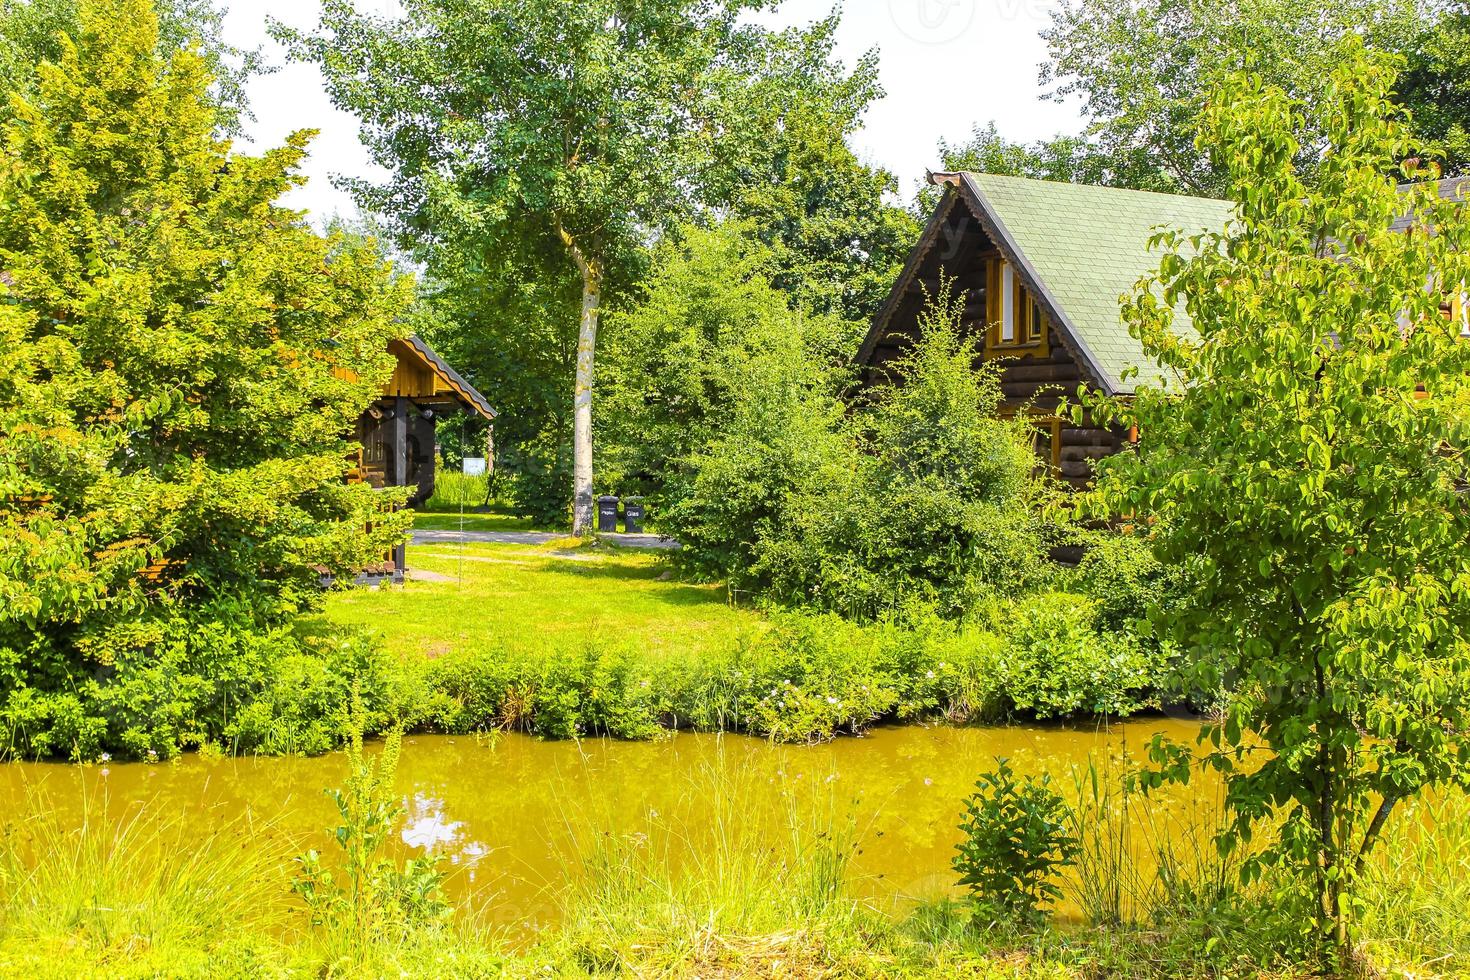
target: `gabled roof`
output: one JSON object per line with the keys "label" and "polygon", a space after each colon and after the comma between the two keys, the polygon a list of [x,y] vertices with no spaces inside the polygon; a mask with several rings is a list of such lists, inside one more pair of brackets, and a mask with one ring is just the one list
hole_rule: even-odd
{"label": "gabled roof", "polygon": [[[1101,385],[1113,393],[1132,389],[1133,383],[1120,380],[1125,369],[1137,366],[1144,377],[1149,373],[1140,343],[1130,336],[1121,316],[1121,298],[1132,293],[1139,279],[1157,270],[1161,255],[1148,249],[1149,240],[1160,226],[1192,233],[1223,230],[1235,211],[1233,203],[1220,200],[992,175],[967,173],[960,176],[965,186],[990,216],[1000,240],[995,244],[1026,272],[1053,315],[1068,330]],[[1191,329],[1181,310],[1175,320],[1176,328]]]}
{"label": "gabled roof", "polygon": [[498,414],[483,396],[449,365],[424,341],[415,334],[403,339],[401,347],[394,351],[401,356],[405,354],[416,357],[434,375],[437,382],[436,388],[449,393],[466,408],[489,420],[493,420]]}
{"label": "gabled roof", "polygon": [[[1138,367],[1143,378],[1151,377],[1140,344],[1130,336],[1120,314],[1121,298],[1132,293],[1138,279],[1157,270],[1160,255],[1148,249],[1149,239],[1160,226],[1189,232],[1223,229],[1235,210],[1229,201],[968,172],[933,175],[934,182],[950,185],[934,219],[947,212],[957,197],[965,202],[999,251],[1016,267],[1021,277],[1065,334],[1064,340],[1082,362],[1081,368],[1109,393],[1132,391],[1133,381],[1122,381],[1126,368]],[[918,265],[911,262],[876,322],[859,358],[869,358]],[[1181,311],[1176,318],[1177,327],[1191,329]]]}

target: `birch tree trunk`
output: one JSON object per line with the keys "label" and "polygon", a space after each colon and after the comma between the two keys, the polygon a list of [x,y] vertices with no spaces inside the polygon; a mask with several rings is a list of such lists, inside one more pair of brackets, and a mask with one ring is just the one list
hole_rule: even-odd
{"label": "birch tree trunk", "polygon": [[573,534],[579,536],[591,534],[594,528],[592,417],[591,411],[596,341],[600,310],[602,275],[601,261],[585,255],[564,230],[562,235],[582,275],[583,288],[574,389],[574,463]]}

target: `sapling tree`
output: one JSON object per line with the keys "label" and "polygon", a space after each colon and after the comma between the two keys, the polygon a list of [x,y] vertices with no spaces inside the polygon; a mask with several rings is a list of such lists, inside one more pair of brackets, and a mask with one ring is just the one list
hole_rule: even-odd
{"label": "sapling tree", "polygon": [[[1131,402],[1089,405],[1140,431],[1138,450],[1104,462],[1091,504],[1139,529],[1161,562],[1182,567],[1184,594],[1154,619],[1191,654],[1194,686],[1228,689],[1221,719],[1203,728],[1201,760],[1224,774],[1231,817],[1221,845],[1242,850],[1247,881],[1279,868],[1306,909],[1306,921],[1339,957],[1351,957],[1360,877],[1397,805],[1431,787],[1470,783],[1470,481],[1465,452],[1470,439],[1470,351],[1459,301],[1470,276],[1470,210],[1457,193],[1442,201],[1429,181],[1400,190],[1388,172],[1429,179],[1438,170],[1415,160],[1407,122],[1389,101],[1394,69],[1351,40],[1341,47],[1312,119],[1294,99],[1249,73],[1222,80],[1204,110],[1199,144],[1227,176],[1239,209],[1228,227],[1189,237],[1175,230],[1158,233],[1162,265],[1125,304],[1123,317],[1168,381],[1141,385]],[[1189,778],[1190,750],[1158,741],[1152,780]],[[1308,187],[1298,170],[1302,133],[1323,134],[1326,144]]]}

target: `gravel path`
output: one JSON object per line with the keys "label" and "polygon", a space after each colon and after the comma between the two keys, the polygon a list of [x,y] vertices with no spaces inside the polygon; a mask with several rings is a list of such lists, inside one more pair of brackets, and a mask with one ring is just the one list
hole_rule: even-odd
{"label": "gravel path", "polygon": [[[460,543],[498,543],[536,545],[565,539],[568,535],[549,532],[510,531],[471,531],[415,530],[412,535],[412,543],[416,545]],[[606,533],[598,535],[599,540],[622,547],[665,550],[675,549],[679,546],[676,541],[653,534],[640,534]]]}

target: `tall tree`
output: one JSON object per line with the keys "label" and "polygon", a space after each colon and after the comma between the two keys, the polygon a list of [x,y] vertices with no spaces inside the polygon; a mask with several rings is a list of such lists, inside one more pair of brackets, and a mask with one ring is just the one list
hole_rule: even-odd
{"label": "tall tree", "polygon": [[407,239],[432,245],[453,238],[474,242],[481,255],[525,256],[556,246],[581,281],[573,404],[574,532],[590,531],[593,517],[592,400],[598,325],[605,295],[632,282],[650,237],[689,213],[719,141],[730,133],[717,116],[721,94],[765,34],[738,21],[762,0],[552,0],[411,0],[397,19],[359,14],[347,0],[329,0],[315,34],[282,33],[298,54],[322,65],[334,102],[362,118],[364,137],[378,161],[395,171],[396,181],[385,187],[356,186],[365,205],[396,217]]}
{"label": "tall tree", "polygon": [[689,460],[725,431],[737,400],[759,374],[750,366],[767,357],[785,365],[784,381],[806,369],[802,380],[834,397],[850,379],[844,368],[861,335],[862,326],[828,314],[808,314],[774,280],[785,271],[774,249],[759,242],[746,228],[732,222],[710,229],[690,227],[660,244],[639,301],[610,316],[605,396],[611,418],[598,429],[607,436],[608,456],[625,486],[636,490],[661,508],[685,494],[692,475]]}
{"label": "tall tree", "polygon": [[[1141,384],[1130,402],[1092,404],[1093,410],[1139,428],[1139,449],[1102,462],[1098,490],[1103,515],[1127,515],[1166,566],[1182,568],[1182,595],[1158,613],[1159,624],[1191,654],[1196,690],[1230,684],[1221,722],[1206,724],[1199,740],[1204,763],[1224,772],[1233,819],[1223,842],[1245,846],[1255,830],[1272,839],[1243,855],[1246,875],[1281,866],[1340,957],[1349,954],[1357,910],[1354,888],[1396,805],[1432,786],[1470,784],[1470,519],[1463,494],[1470,479],[1470,346],[1464,339],[1463,291],[1470,280],[1470,204],[1440,199],[1430,184],[1401,195],[1396,179],[1434,176],[1406,168],[1390,172],[1415,146],[1389,100],[1395,74],[1354,39],[1335,48],[1320,100],[1311,105],[1254,75],[1235,76],[1208,99],[1198,148],[1224,176],[1239,213],[1225,229],[1161,232],[1161,271],[1140,286],[1123,313],[1133,333],[1170,378],[1169,384]],[[1158,745],[1173,774],[1187,778],[1191,752]],[[1325,147],[1308,181],[1300,168],[1305,144],[1322,139]],[[1188,312],[1193,330],[1176,333],[1177,310]]]}
{"label": "tall tree", "polygon": [[245,646],[266,647],[295,613],[319,601],[321,572],[350,573],[382,555],[403,523],[376,515],[380,499],[366,484],[347,485],[347,433],[392,369],[386,346],[412,293],[412,283],[393,280],[374,250],[318,236],[275,201],[295,185],[309,132],[258,158],[231,153],[218,137],[206,60],[192,47],[160,58],[157,20],[148,0],[81,0],[76,38],[60,37],[58,61],[39,64],[32,97],[13,93],[0,175],[0,698],[6,731],[22,733],[23,751],[93,755],[101,746],[147,752],[157,729],[175,723],[197,740],[204,712],[239,706],[230,659]]}
{"label": "tall tree", "polygon": [[[565,525],[571,488],[572,383],[577,365],[578,322],[566,312],[576,308],[581,288],[580,277],[565,264],[562,244],[545,237],[535,240],[536,250],[485,252],[477,239],[437,243],[430,253],[422,295],[412,317],[415,331],[428,339],[478,386],[492,394],[499,414],[493,426],[497,471],[512,474],[509,481],[496,480],[496,492],[506,496],[517,513],[549,526]],[[596,437],[602,442],[601,422]]]}
{"label": "tall tree", "polygon": [[[1326,88],[1337,58],[1337,40],[1360,35],[1379,51],[1401,52],[1412,46],[1439,8],[1419,0],[1228,0],[1146,0],[1121,5],[1111,0],[1069,0],[1054,11],[1052,25],[1042,33],[1049,46],[1049,59],[1042,69],[1042,82],[1053,86],[1052,98],[1080,98],[1088,124],[1085,136],[1094,153],[1107,161],[1107,181],[1113,185],[1212,196],[1223,195],[1225,176],[1194,140],[1212,80],[1225,70],[1252,69],[1310,107],[1332,97]],[[1309,170],[1327,146],[1324,131],[1300,133],[1300,163]]]}
{"label": "tall tree", "polygon": [[770,248],[775,265],[771,282],[808,310],[865,321],[876,313],[919,232],[915,220],[898,202],[898,182],[891,173],[860,161],[848,144],[870,105],[882,96],[876,52],[868,52],[848,71],[833,55],[840,18],[836,12],[812,25],[779,32],[753,47],[750,62],[727,89],[719,117],[738,121],[739,129],[715,145],[716,160],[709,172],[703,197],[723,215],[740,220],[745,231]]}
{"label": "tall tree", "polygon": [[[875,289],[862,276],[899,260],[907,218],[881,200],[892,179],[853,160],[842,139],[877,92],[870,61],[847,77],[830,58],[834,20],[778,33],[741,22],[743,12],[769,5],[767,0],[553,0],[411,0],[400,19],[365,16],[344,0],[330,0],[315,34],[281,33],[297,55],[321,63],[335,102],[362,118],[364,137],[376,158],[396,175],[388,186],[353,185],[365,207],[392,216],[403,241],[425,259],[431,278],[461,300],[514,298],[510,312],[529,316],[527,333],[546,334],[549,355],[534,358],[538,378],[565,345],[548,312],[578,324],[568,406],[573,428],[573,527],[590,530],[592,515],[592,400],[598,328],[603,307],[637,283],[653,241],[680,222],[707,213],[761,213],[766,241],[781,246],[797,284],[844,308],[872,305]],[[500,358],[529,353],[526,337],[504,337],[492,346]],[[796,274],[820,254],[829,265],[808,275]],[[535,439],[558,445],[562,435],[541,428]],[[562,313],[568,279],[578,285],[570,308]],[[484,307],[481,322],[498,312]]]}

